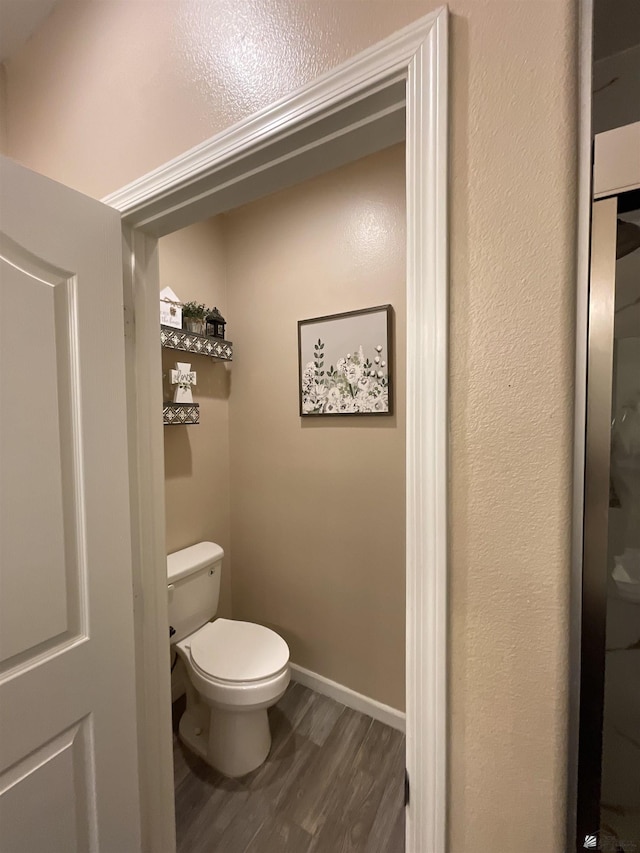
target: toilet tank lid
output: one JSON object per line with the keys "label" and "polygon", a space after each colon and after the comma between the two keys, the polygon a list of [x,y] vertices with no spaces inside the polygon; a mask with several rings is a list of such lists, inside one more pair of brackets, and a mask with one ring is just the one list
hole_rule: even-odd
{"label": "toilet tank lid", "polygon": [[220,546],[211,542],[202,542],[173,553],[167,556],[167,575],[169,583],[177,581],[193,573],[222,560],[224,552]]}

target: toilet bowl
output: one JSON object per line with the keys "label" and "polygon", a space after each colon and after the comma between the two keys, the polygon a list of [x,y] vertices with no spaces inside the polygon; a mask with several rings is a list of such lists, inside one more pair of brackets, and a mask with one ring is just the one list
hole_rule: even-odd
{"label": "toilet bowl", "polygon": [[185,667],[188,678],[186,688],[187,706],[179,724],[179,736],[186,746],[224,775],[235,777],[251,772],[263,763],[269,753],[271,741],[267,710],[284,694],[290,679],[288,645],[276,632],[258,624],[219,618],[212,622],[207,621],[217,608],[223,550],[213,543],[200,543],[168,557],[170,631],[174,647]]}
{"label": "toilet bowl", "polygon": [[241,776],[260,766],[268,756],[271,740],[267,710],[282,697],[290,680],[288,646],[279,635],[265,627],[252,623],[219,619],[206,625],[175,645],[186,667],[192,690],[191,697],[187,696],[187,708],[180,721],[179,732],[183,741],[213,767],[228,776]]}

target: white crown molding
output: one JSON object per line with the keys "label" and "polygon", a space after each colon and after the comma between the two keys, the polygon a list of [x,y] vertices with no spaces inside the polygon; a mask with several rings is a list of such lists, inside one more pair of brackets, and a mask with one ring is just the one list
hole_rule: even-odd
{"label": "white crown molding", "polygon": [[[162,560],[164,515],[159,516],[158,476],[153,467],[162,456],[162,426],[154,408],[139,404],[137,397],[159,387],[160,359],[157,345],[158,299],[156,237],[272,190],[277,182],[310,174],[315,165],[326,170],[328,161],[371,152],[370,140],[397,141],[398,121],[406,141],[407,220],[407,430],[406,481],[407,681],[406,748],[412,798],[406,812],[406,853],[446,853],[447,757],[447,387],[448,349],[447,130],[448,12],[444,6],[291,95],[102,200],[119,210],[123,218],[127,301],[133,316],[127,324],[128,344],[132,353],[130,401],[131,448],[139,448],[130,468],[136,498],[134,526],[138,539],[135,585],[139,593],[136,629],[141,686],[139,712],[142,750],[154,750],[155,760],[140,763],[148,823],[173,811],[159,768],[171,764],[171,741],[146,731],[145,721],[153,718],[153,704],[171,701],[168,680],[158,675],[166,660],[166,650],[158,648],[158,638],[166,627],[166,582]],[[167,829],[163,847],[156,824],[152,827],[155,849],[172,850]]]}
{"label": "white crown molding", "polygon": [[399,79],[403,78],[409,65],[422,46],[426,35],[442,14],[442,10],[437,10],[419,21],[401,30],[349,60],[337,68],[322,75],[313,82],[205,141],[113,193],[103,197],[102,202],[116,208],[127,220],[138,208],[148,206],[151,200],[158,201],[164,191],[172,192],[186,182],[190,183],[220,169],[221,165],[248,151],[254,151],[262,145],[307,123],[315,117],[326,115],[344,99],[353,98],[354,91],[373,90],[378,83],[387,82],[394,75]]}

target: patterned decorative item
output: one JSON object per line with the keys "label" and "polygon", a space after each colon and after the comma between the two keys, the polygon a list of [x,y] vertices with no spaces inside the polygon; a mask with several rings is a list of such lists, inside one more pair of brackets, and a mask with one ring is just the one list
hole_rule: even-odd
{"label": "patterned decorative item", "polygon": [[196,353],[222,360],[231,361],[233,357],[233,346],[232,342],[220,339],[207,337],[168,327],[161,326],[160,334],[161,346],[191,353]]}
{"label": "patterned decorative item", "polygon": [[170,371],[170,380],[171,384],[176,386],[174,393],[173,403],[189,404],[193,403],[192,392],[191,387],[197,383],[197,376],[195,371],[191,371],[191,363],[176,362],[176,369]]}
{"label": "patterned decorative item", "polygon": [[195,403],[187,404],[165,403],[163,406],[163,424],[168,425],[199,424],[199,404]]}

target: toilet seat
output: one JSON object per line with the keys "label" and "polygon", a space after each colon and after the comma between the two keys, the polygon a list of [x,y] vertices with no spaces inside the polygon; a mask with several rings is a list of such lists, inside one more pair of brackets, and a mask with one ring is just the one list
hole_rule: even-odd
{"label": "toilet seat", "polygon": [[210,682],[231,685],[249,684],[273,679],[287,668],[289,660],[289,649],[283,638],[269,628],[254,623],[230,620],[221,618],[200,628],[183,642],[189,649],[190,662],[200,676]]}

